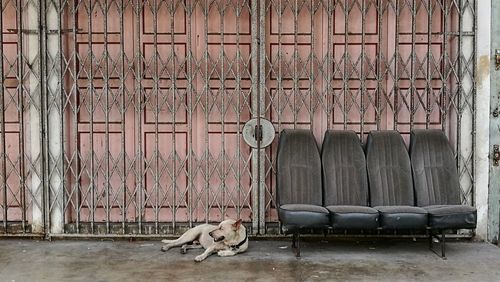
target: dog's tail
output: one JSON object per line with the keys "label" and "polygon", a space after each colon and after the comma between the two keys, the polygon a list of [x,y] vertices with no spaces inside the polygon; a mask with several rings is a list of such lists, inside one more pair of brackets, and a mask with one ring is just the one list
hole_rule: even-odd
{"label": "dog's tail", "polygon": [[177,240],[167,240],[165,239],[160,242],[167,244],[175,242]]}

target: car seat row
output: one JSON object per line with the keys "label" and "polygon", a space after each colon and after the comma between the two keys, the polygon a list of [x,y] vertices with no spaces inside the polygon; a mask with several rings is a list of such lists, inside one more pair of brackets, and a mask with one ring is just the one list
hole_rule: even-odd
{"label": "car seat row", "polygon": [[[445,258],[445,230],[454,229],[474,229],[476,225],[476,208],[461,204],[459,178],[452,149],[444,133],[439,130],[415,130],[411,132],[409,153],[406,148],[402,136],[396,131],[370,131],[364,150],[356,133],[352,131],[326,131],[320,154],[312,131],[284,129],[280,134],[277,157],[277,193],[278,215],[283,228],[287,234],[293,233],[292,247],[298,257],[300,256],[299,237],[301,230],[314,228],[354,230],[424,230],[429,233],[430,244],[434,236],[441,242],[441,256]],[[441,233],[439,239],[435,235]]]}

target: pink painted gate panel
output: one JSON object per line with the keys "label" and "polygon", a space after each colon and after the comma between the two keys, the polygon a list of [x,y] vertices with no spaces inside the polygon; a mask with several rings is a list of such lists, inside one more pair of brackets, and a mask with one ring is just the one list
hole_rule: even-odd
{"label": "pink painted gate panel", "polygon": [[242,1],[227,2],[228,9],[221,10],[218,3],[205,4],[192,1],[144,1],[139,6],[118,1],[80,1],[79,5],[68,3],[65,28],[77,30],[76,37],[66,36],[64,41],[69,68],[74,72],[67,71],[67,104],[78,103],[78,108],[65,107],[67,126],[65,137],[69,145],[66,151],[66,156],[79,156],[66,164],[71,167],[66,176],[68,193],[72,195],[67,211],[67,222],[78,226],[90,223],[124,223],[154,224],[154,233],[160,232],[158,223],[168,223],[175,227],[178,223],[216,222],[228,217],[240,217],[247,221],[252,220],[250,161],[250,149],[243,141],[241,133],[243,124],[251,117],[250,44],[250,7]]}

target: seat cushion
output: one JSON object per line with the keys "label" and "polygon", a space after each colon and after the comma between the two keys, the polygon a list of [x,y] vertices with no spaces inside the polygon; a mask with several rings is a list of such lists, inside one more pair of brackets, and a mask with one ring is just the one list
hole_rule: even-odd
{"label": "seat cushion", "polygon": [[427,211],[423,208],[411,206],[376,206],[375,209],[379,211],[380,215],[380,226],[384,229],[424,229],[427,227],[428,219]]}
{"label": "seat cushion", "polygon": [[304,204],[287,204],[279,206],[278,211],[278,215],[280,220],[286,229],[309,228],[327,228],[329,225],[329,211],[325,208],[321,206]]}
{"label": "seat cushion", "polygon": [[340,206],[335,205],[331,206],[327,206],[327,208],[330,213],[330,220],[331,224],[334,229],[376,229],[378,225],[379,212],[375,209],[370,207],[362,206],[350,206],[342,205]]}
{"label": "seat cushion", "polygon": [[477,218],[477,209],[471,206],[461,205],[433,205],[431,206],[422,207],[429,213],[429,226],[434,229],[472,229],[476,228]]}

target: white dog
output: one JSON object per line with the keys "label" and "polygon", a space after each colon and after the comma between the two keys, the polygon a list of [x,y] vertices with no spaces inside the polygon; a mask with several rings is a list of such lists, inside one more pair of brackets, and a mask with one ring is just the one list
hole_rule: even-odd
{"label": "white dog", "polygon": [[241,224],[242,220],[240,219],[237,221],[229,219],[222,222],[217,226],[208,224],[203,224],[187,230],[182,236],[175,240],[162,240],[162,242],[166,244],[160,249],[163,251],[167,251],[171,248],[180,246],[182,255],[186,253],[188,249],[197,249],[204,248],[205,252],[195,258],[195,261],[199,262],[202,261],[215,252],[220,256],[232,256],[247,250],[248,246],[248,238],[245,227]]}

